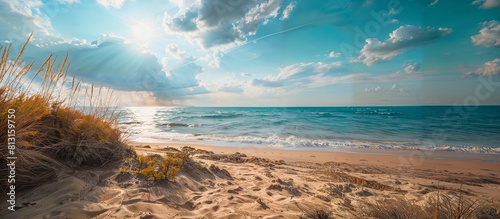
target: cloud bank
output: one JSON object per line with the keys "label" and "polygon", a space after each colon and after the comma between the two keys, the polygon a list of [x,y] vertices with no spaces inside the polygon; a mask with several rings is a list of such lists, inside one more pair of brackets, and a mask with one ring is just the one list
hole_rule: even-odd
{"label": "cloud bank", "polygon": [[97,84],[102,84],[115,90],[122,91],[140,91],[151,92],[155,97],[169,99],[185,99],[191,97],[189,96],[208,92],[204,88],[199,86],[199,81],[196,77],[203,72],[202,67],[194,63],[192,59],[186,58],[181,61],[177,67],[173,66],[172,70],[166,71],[154,54],[142,51],[140,47],[134,44],[117,41],[116,37],[107,38],[103,36],[99,39],[100,44],[89,48],[64,50],[59,52],[60,56],[68,54],[71,65],[69,73],[85,81],[91,81]]}

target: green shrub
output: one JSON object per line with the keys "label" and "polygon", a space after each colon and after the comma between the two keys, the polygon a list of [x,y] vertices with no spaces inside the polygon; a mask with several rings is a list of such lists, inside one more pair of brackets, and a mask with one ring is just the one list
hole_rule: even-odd
{"label": "green shrub", "polygon": [[139,163],[139,168],[135,170],[135,172],[149,179],[150,177],[156,181],[161,180],[170,180],[174,178],[179,172],[183,167],[185,167],[190,158],[192,150],[187,147],[183,147],[183,149],[179,152],[171,153],[167,153],[164,157],[157,154],[151,155],[139,155],[133,158]]}

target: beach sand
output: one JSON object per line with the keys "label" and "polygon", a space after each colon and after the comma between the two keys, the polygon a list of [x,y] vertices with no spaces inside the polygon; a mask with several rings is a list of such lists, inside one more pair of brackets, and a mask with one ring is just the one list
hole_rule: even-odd
{"label": "beach sand", "polygon": [[361,149],[332,151],[267,149],[259,148],[225,147],[177,143],[173,144],[153,144],[144,143],[132,145],[139,154],[165,154],[168,147],[175,148],[189,146],[201,150],[192,158],[197,162],[196,166],[181,171],[172,182],[153,182],[139,179],[131,174],[121,174],[118,163],[104,168],[74,171],[62,171],[54,181],[37,188],[18,194],[17,204],[22,207],[15,212],[6,212],[6,205],[2,203],[1,218],[221,218],[297,218],[308,209],[323,208],[333,212],[334,218],[359,218],[361,205],[366,202],[397,197],[402,197],[417,202],[423,202],[438,191],[444,194],[461,190],[463,194],[473,199],[495,204],[500,202],[500,155],[441,152]]}

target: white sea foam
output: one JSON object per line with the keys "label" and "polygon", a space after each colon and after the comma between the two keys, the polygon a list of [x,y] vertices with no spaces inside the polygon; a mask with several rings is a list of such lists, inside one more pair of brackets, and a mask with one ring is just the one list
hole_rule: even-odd
{"label": "white sea foam", "polygon": [[[220,107],[212,108],[143,108],[122,108],[123,113],[119,121],[119,127],[128,135],[131,141],[141,142],[189,142],[205,144],[228,145],[247,147],[304,148],[333,149],[366,148],[416,150],[429,150],[463,152],[470,153],[485,153],[500,154],[500,131],[497,127],[500,122],[500,116],[484,117],[484,115],[490,115],[498,109],[489,107],[483,107],[470,116],[475,119],[464,120],[462,126],[457,126],[441,117],[446,111],[447,107],[429,107],[425,108],[413,107],[342,107],[312,108],[305,107],[293,108],[229,108]],[[476,126],[478,122],[484,123],[486,126]],[[434,133],[446,133],[443,137]]]}
{"label": "white sea foam", "polygon": [[389,149],[412,150],[428,150],[437,151],[460,152],[472,153],[495,154],[500,154],[500,148],[496,147],[470,146],[426,145],[410,142],[373,141],[349,140],[341,140],[311,139],[299,138],[294,136],[282,137],[274,135],[268,137],[246,136],[232,136],[210,135],[198,135],[179,133],[159,133],[146,135],[142,132],[131,136],[130,140],[134,142],[167,143],[165,142],[190,142],[203,144],[210,143],[224,145],[232,145],[244,147],[249,146],[254,146],[278,148],[306,148],[329,149]]}

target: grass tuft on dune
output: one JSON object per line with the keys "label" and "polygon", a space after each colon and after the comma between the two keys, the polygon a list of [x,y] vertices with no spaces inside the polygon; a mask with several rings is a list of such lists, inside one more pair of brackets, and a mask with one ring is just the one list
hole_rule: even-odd
{"label": "grass tuft on dune", "polygon": [[[76,83],[74,78],[67,78],[69,66],[67,55],[59,62],[57,56],[51,55],[43,62],[38,70],[33,70],[34,63],[23,63],[22,56],[31,37],[30,36],[16,57],[11,57],[11,45],[6,47],[0,46],[1,53],[0,66],[0,124],[4,127],[8,122],[8,110],[15,110],[15,142],[15,154],[10,154],[6,147],[9,135],[6,128],[0,129],[0,141],[5,147],[0,148],[0,172],[8,172],[6,163],[8,155],[17,157],[16,164],[16,189],[23,189],[39,185],[55,178],[57,172],[64,168],[98,167],[124,158],[128,151],[123,141],[121,133],[116,125],[116,116],[110,108],[112,94],[92,85],[84,86],[80,83]],[[4,190],[6,181],[2,181],[0,187]]]}
{"label": "grass tuft on dune", "polygon": [[365,202],[365,206],[361,209],[365,215],[382,219],[391,219],[395,218],[406,219],[420,218],[425,219],[488,219],[499,218],[500,216],[499,208],[493,204],[483,201],[475,200],[465,196],[463,192],[444,194],[439,192],[436,194],[432,194],[422,205],[401,197],[390,199],[378,200],[373,203],[369,203]]}

